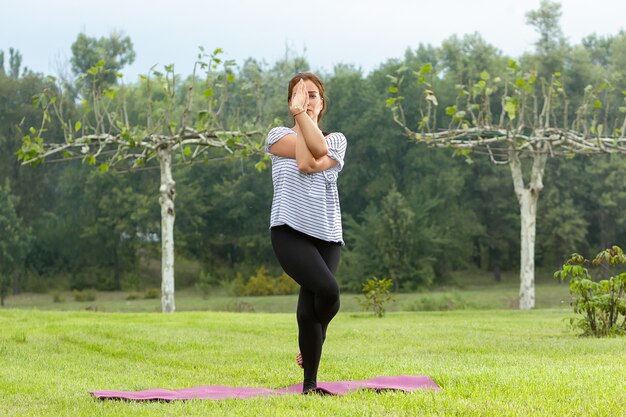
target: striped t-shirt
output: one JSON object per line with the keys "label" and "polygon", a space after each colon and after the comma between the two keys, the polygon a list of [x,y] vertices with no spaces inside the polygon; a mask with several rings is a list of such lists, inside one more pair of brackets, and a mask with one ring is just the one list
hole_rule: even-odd
{"label": "striped t-shirt", "polygon": [[270,227],[282,225],[287,225],[296,230],[322,240],[344,244],[342,231],[340,206],[337,185],[338,174],[343,168],[347,141],[343,133],[331,133],[326,136],[329,157],[337,161],[335,166],[324,171],[313,173],[304,173],[299,170],[295,159],[281,157],[272,154],[269,150],[270,146],[287,135],[296,133],[291,129],[284,126],[271,129],[267,137],[267,146],[266,150],[270,153],[272,162],[272,178],[274,190],[270,220]]}

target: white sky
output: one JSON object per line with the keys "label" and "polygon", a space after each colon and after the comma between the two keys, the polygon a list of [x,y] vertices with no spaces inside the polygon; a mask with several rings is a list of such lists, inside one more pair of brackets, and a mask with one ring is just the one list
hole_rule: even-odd
{"label": "white sky", "polygon": [[[313,70],[331,71],[335,63],[353,64],[368,73],[390,58],[402,58],[407,48],[415,48],[421,43],[439,46],[443,40],[451,36],[479,32],[486,41],[514,58],[533,48],[537,35],[526,23],[525,12],[539,8],[540,0],[320,0],[306,2],[295,0],[99,0],[0,0],[0,48],[7,57],[10,46],[17,49],[23,54],[23,64],[36,71],[56,75],[71,56],[71,45],[81,31],[92,37],[108,36],[112,31],[121,31],[132,39],[137,56],[134,64],[123,70],[126,81],[135,81],[138,74],[147,72],[152,65],[174,64],[178,73],[190,74],[200,45],[210,50],[220,47],[225,51],[224,58],[236,60],[239,65],[249,56],[271,64],[284,56],[288,45],[294,53],[305,56]],[[562,30],[573,45],[589,34],[614,35],[626,27],[626,0],[562,0]],[[69,64],[65,64],[65,71],[69,71]]]}

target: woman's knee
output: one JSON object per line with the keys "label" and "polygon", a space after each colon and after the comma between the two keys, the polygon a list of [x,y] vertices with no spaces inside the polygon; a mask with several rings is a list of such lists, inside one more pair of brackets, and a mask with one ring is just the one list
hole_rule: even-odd
{"label": "woman's knee", "polygon": [[340,295],[338,285],[329,286],[322,291],[316,294],[317,302],[319,307],[326,311],[334,311],[335,313],[338,311],[340,303]]}
{"label": "woman's knee", "polygon": [[339,293],[340,295],[339,287],[336,281],[333,276],[333,279],[328,280],[326,285],[320,287],[320,288],[316,295],[325,299],[330,300],[334,303],[335,299],[338,303],[339,299]]}

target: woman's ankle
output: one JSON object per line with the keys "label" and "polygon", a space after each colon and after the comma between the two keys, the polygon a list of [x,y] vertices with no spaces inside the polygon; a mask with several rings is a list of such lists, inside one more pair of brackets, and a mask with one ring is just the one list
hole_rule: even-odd
{"label": "woman's ankle", "polygon": [[305,379],[303,383],[303,393],[306,393],[312,390],[315,390],[317,387],[316,381],[311,379]]}

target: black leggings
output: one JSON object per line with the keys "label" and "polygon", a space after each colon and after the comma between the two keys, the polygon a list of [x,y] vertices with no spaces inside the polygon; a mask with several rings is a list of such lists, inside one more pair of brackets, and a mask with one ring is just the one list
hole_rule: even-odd
{"label": "black leggings", "polygon": [[297,231],[287,226],[278,226],[271,229],[271,239],[273,248],[278,260],[284,271],[300,285],[300,290],[297,309],[297,319],[299,331],[299,346],[302,357],[304,369],[303,392],[316,387],[317,374],[327,327],[332,318],[337,314],[340,305],[339,296],[339,288],[335,278],[335,274],[340,260],[340,244],[321,240]]}

